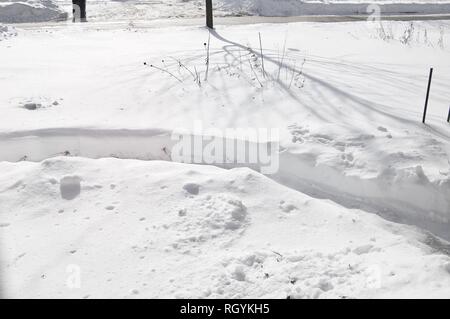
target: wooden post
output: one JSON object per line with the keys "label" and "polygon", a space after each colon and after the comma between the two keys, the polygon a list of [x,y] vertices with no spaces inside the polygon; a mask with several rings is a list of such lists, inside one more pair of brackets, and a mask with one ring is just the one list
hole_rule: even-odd
{"label": "wooden post", "polygon": [[72,0],[73,8],[73,22],[87,22],[86,13],[86,0]]}
{"label": "wooden post", "polygon": [[433,68],[430,68],[429,78],[427,91],[425,105],[424,107],[423,118],[422,122],[425,123],[427,110],[429,96],[431,84],[433,71]]}
{"label": "wooden post", "polygon": [[206,0],[206,23],[207,27],[212,29],[213,27],[213,15],[212,0]]}

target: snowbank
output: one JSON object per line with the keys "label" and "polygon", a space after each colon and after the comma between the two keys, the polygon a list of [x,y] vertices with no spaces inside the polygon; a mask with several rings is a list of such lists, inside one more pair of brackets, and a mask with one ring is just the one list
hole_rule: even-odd
{"label": "snowbank", "polygon": [[[446,0],[426,1],[428,0],[410,1],[337,1],[324,2],[314,1],[286,0],[214,0],[214,13],[216,17],[247,15],[277,16],[316,15],[342,15],[367,14],[368,4],[375,3],[382,5],[381,14],[424,13],[450,13],[450,1]],[[88,20],[92,22],[103,21],[146,21],[158,19],[203,17],[205,10],[205,1],[191,0],[175,0],[153,1],[132,0],[128,1],[97,0],[99,1],[89,1],[87,7]],[[16,20],[20,18],[20,22],[45,21],[59,19],[58,13],[52,14],[57,9],[54,5],[49,5],[51,0],[26,0],[20,1],[16,0],[4,2],[0,0],[0,4],[11,6],[8,10],[16,10],[10,14],[3,15],[3,20],[7,22],[16,22],[11,20]],[[67,12],[71,12],[71,2],[66,0],[57,2],[62,10]],[[62,17],[66,18],[64,12]]]}
{"label": "snowbank", "polygon": [[0,225],[2,261],[0,268],[3,297],[10,298],[285,298],[331,298],[400,297],[450,298],[450,257],[445,255],[446,243],[404,225],[394,224],[359,210],[350,210],[331,202],[315,199],[282,186],[247,168],[225,170],[214,167],[163,162],[109,159],[94,160],[65,157],[60,157],[37,163],[0,163]]}
{"label": "snowbank", "polygon": [[9,23],[43,22],[46,21],[56,21],[67,20],[68,14],[60,9],[56,3],[52,0],[26,0],[22,1],[12,0],[7,1],[0,1],[0,22]]}
{"label": "snowbank", "polygon": [[[310,195],[331,199],[340,204],[351,208],[358,207],[377,214],[393,221],[419,226],[450,241],[450,174],[450,168],[440,180],[429,181],[420,164],[401,167],[406,164],[403,158],[409,155],[401,152],[391,152],[386,156],[394,158],[381,158],[377,160],[383,165],[379,172],[373,176],[350,173],[352,167],[356,166],[354,157],[358,157],[352,144],[358,144],[356,148],[367,148],[376,143],[382,143],[383,137],[379,138],[363,136],[359,138],[342,138],[345,133],[334,130],[334,134],[326,134],[323,126],[317,134],[293,125],[291,131],[296,142],[305,139],[288,147],[288,151],[280,153],[280,169],[270,177],[286,185]],[[126,159],[157,160],[174,161],[179,160],[171,153],[176,142],[172,138],[172,132],[163,130],[132,130],[59,128],[27,131],[20,131],[0,135],[1,160],[15,162],[19,160],[34,161],[41,161],[53,156],[64,155],[81,156],[96,159],[111,157]],[[262,165],[257,163],[241,163],[237,164],[215,164],[221,167],[248,167],[260,172]],[[325,146],[321,146],[317,139],[327,140],[331,147],[343,147],[342,152],[334,156],[333,151]],[[372,169],[377,164],[371,160]],[[344,164],[348,169],[342,169]]]}
{"label": "snowbank", "polygon": [[450,13],[450,3],[440,3],[436,1],[419,3],[410,1],[376,1],[372,2],[356,1],[327,1],[321,2],[294,0],[220,0],[217,5],[220,10],[231,12],[234,14],[244,14],[266,16],[289,16],[312,15],[348,15],[371,14],[372,10],[368,11],[369,6],[375,3],[379,5],[383,15],[396,14],[439,14]]}
{"label": "snowbank", "polygon": [[0,24],[0,41],[12,37],[17,36],[17,31],[12,27],[5,25]]}

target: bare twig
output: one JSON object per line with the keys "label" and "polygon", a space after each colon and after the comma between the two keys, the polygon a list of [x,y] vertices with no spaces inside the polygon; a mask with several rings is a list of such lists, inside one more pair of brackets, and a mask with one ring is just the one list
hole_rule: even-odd
{"label": "bare twig", "polygon": [[[181,83],[183,83],[183,81],[172,73],[166,69],[161,68],[154,65],[150,65],[151,68],[154,68],[168,74],[177,80]],[[145,62],[144,65],[147,65]]]}
{"label": "bare twig", "polygon": [[295,75],[296,71],[296,65],[297,61],[295,61],[294,66],[292,70],[292,75],[289,85],[288,89],[290,89],[292,85]]}
{"label": "bare twig", "polygon": [[208,79],[209,68],[210,60],[210,41],[211,33],[209,32],[207,47],[207,51],[206,66],[205,79],[205,83]]}
{"label": "bare twig", "polygon": [[262,46],[261,34],[259,31],[259,38],[260,46],[260,50],[262,62],[262,66],[263,74],[264,78],[266,78],[266,75],[264,63],[264,58]]}
{"label": "bare twig", "polygon": [[240,67],[241,73],[242,71],[242,55],[240,47],[239,50],[239,55]]}
{"label": "bare twig", "polygon": [[249,62],[250,67],[253,72],[253,73],[255,76],[257,80],[261,86],[262,88],[263,86],[263,85],[259,79],[249,59],[248,63]]}
{"label": "bare twig", "polygon": [[282,71],[286,50],[286,43],[287,39],[285,38],[283,49],[283,54],[280,62],[277,78],[278,82],[280,79],[281,69]]}
{"label": "bare twig", "polygon": [[201,86],[201,82],[199,74],[195,66],[194,65],[194,69],[196,76],[196,81],[199,86],[200,88]]}
{"label": "bare twig", "polygon": [[181,62],[181,60],[173,58],[174,57],[169,57],[172,59],[177,62],[180,68],[183,68],[190,73],[190,74],[193,78],[195,82],[196,80],[196,76],[186,65]]}

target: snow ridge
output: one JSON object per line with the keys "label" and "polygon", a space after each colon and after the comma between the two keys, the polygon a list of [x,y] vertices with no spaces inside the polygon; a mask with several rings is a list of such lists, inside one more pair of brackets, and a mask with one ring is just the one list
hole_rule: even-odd
{"label": "snow ridge", "polygon": [[[364,209],[378,214],[393,221],[416,225],[449,240],[450,228],[450,176],[445,180],[430,181],[424,173],[421,166],[411,168],[386,170],[374,177],[350,176],[335,167],[318,163],[314,154],[296,154],[291,151],[282,151],[280,155],[280,170],[271,178],[311,196],[331,199],[347,207]],[[113,130],[61,128],[59,129],[47,129],[0,134],[0,147],[2,151],[0,159],[15,162],[22,160],[33,161],[40,161],[59,155],[88,157],[93,159],[112,157],[126,159],[157,160],[172,161],[171,150],[176,141],[172,140],[170,131],[158,130]],[[261,166],[255,163],[225,164],[216,163],[217,167],[230,168],[246,166],[260,172]],[[200,191],[197,184],[186,184],[184,187],[187,193],[195,195]],[[292,210],[288,206],[287,211]]]}
{"label": "snow ridge", "polygon": [[389,1],[376,1],[372,2],[356,1],[322,1],[280,0],[220,0],[217,6],[220,10],[231,12],[234,14],[244,14],[266,16],[289,16],[312,15],[364,15],[373,13],[373,5],[378,5],[383,15],[407,14],[439,14],[450,13],[450,3],[442,2],[423,2],[417,1],[413,2]]}
{"label": "snow ridge", "polygon": [[[375,215],[355,209],[349,210],[335,203],[315,199],[287,188],[254,171],[244,168],[225,170],[215,167],[153,161],[57,157],[40,162],[0,163],[2,174],[0,178],[0,222],[2,241],[2,289],[5,297],[123,298],[344,298],[428,297],[448,298],[450,293],[450,257],[442,250],[434,250],[427,243],[430,237],[408,226],[388,222]],[[81,275],[78,289],[72,289],[78,281],[67,281],[68,274]],[[186,184],[198,184],[198,195],[186,191]],[[285,211],[286,206],[296,207]]]}
{"label": "snow ridge", "polygon": [[68,14],[59,8],[57,4],[52,0],[40,0],[36,1],[30,0],[25,0],[23,1],[16,1],[0,2],[0,22],[7,23],[20,23],[33,22],[56,21],[66,20],[68,18]]}

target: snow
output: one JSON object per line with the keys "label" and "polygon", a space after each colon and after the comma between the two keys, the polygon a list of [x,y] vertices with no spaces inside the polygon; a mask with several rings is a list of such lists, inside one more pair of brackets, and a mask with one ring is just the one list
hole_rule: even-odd
{"label": "snow", "polygon": [[59,21],[67,19],[68,15],[67,13],[62,11],[58,6],[54,0],[10,0],[6,1],[2,0],[0,3],[0,23],[17,23],[32,22],[55,21]]}
{"label": "snow", "polygon": [[[126,297],[279,298],[450,297],[450,135],[446,121],[450,98],[449,22],[445,21],[254,24],[250,25],[218,25],[213,33],[200,26],[182,26],[184,20],[172,19],[173,25],[153,23],[66,23],[0,26],[0,89],[0,185],[1,293],[7,297]],[[242,128],[275,130],[279,140],[273,158],[276,170],[267,172],[263,161],[215,163],[201,156],[208,145],[202,144],[201,154],[189,154],[202,166],[176,162],[174,133],[185,132],[190,138],[215,137],[222,143],[245,141],[249,146],[263,147],[271,140],[233,134]],[[434,69],[426,126],[421,123],[429,67]],[[123,15],[130,22],[138,16],[132,13]]]}
{"label": "snow", "polygon": [[[384,15],[393,14],[450,14],[450,1],[445,0],[393,1],[322,1],[272,0],[219,0],[213,2],[215,17],[248,15],[275,16],[324,15],[337,15],[374,14],[373,4],[380,5],[380,13]],[[195,0],[171,0],[159,1],[137,0],[123,1],[101,0],[99,1],[88,1],[87,6],[88,20],[95,22],[130,21],[145,21],[161,19],[197,18],[204,16],[205,8],[205,1]],[[64,21],[71,15],[72,7],[71,1],[63,0],[1,0],[0,5],[0,22],[7,23],[21,23],[53,21]]]}
{"label": "snow", "polygon": [[[381,1],[310,1],[288,0],[215,0],[213,4],[215,17],[250,15],[272,16],[323,15],[337,15],[374,14],[373,4],[380,5],[380,14],[441,14],[450,13],[450,0],[419,0],[415,1],[405,0]],[[87,11],[89,22],[138,21],[145,21],[161,19],[197,18],[205,16],[205,0],[166,0],[162,1],[140,0],[119,1],[109,0],[87,1]],[[10,23],[65,20],[72,10],[72,2],[67,0],[35,0],[11,1],[0,1],[0,22]]]}
{"label": "snow", "polygon": [[431,1],[427,0],[417,1],[357,1],[344,1],[338,0],[320,1],[282,0],[220,0],[217,5],[220,10],[236,14],[243,14],[267,16],[287,16],[310,15],[345,15],[368,14],[374,13],[374,5],[378,5],[381,13],[385,15],[388,14],[403,14],[407,13],[412,14],[437,14],[450,13],[450,1]]}
{"label": "snow", "polygon": [[10,27],[6,25],[0,24],[0,41],[1,41],[14,36],[17,36],[17,31],[12,27]]}
{"label": "snow", "polygon": [[[226,170],[215,167],[152,161],[58,157],[40,162],[0,163],[0,209],[2,253],[1,276],[4,298],[48,297],[85,298],[183,298],[187,297],[212,298],[284,298],[425,297],[450,298],[449,258],[443,246],[430,247],[428,243],[435,238],[409,226],[391,223],[377,216],[355,209],[347,209],[332,202],[315,199],[280,185],[258,173],[246,168]],[[198,193],[186,191],[186,185],[199,185]],[[281,202],[297,207],[287,212],[280,207]]]}
{"label": "snow", "polygon": [[[121,158],[173,160],[170,151],[175,143],[170,135],[175,128],[193,129],[198,120],[204,126],[199,135],[216,135],[222,132],[207,130],[246,127],[280,129],[280,169],[272,177],[280,182],[310,195],[330,198],[345,206],[363,208],[395,221],[419,225],[448,240],[450,225],[450,181],[448,125],[445,121],[448,112],[449,54],[447,43],[449,25],[444,22],[383,22],[382,26],[371,27],[364,23],[321,24],[313,23],[253,26],[222,26],[211,37],[211,65],[207,82],[203,81],[206,69],[204,44],[208,37],[208,31],[193,27],[91,31],[89,25],[42,32],[23,30],[21,36],[5,41],[4,59],[0,63],[4,76],[0,83],[5,92],[0,99],[3,120],[0,127],[1,159],[11,161],[23,159],[38,161],[60,154],[66,154],[98,158],[112,156]],[[429,66],[435,67],[427,125],[421,123]],[[259,48],[258,31],[262,34],[267,78],[263,76]],[[201,75],[201,87],[192,79],[194,66]],[[165,72],[152,68],[151,64],[168,70],[180,78],[180,82]],[[30,103],[41,105],[33,111],[23,107]],[[28,58],[29,47],[34,47],[33,59]],[[409,31],[413,36],[405,38]],[[180,67],[178,60],[187,68]]]}

